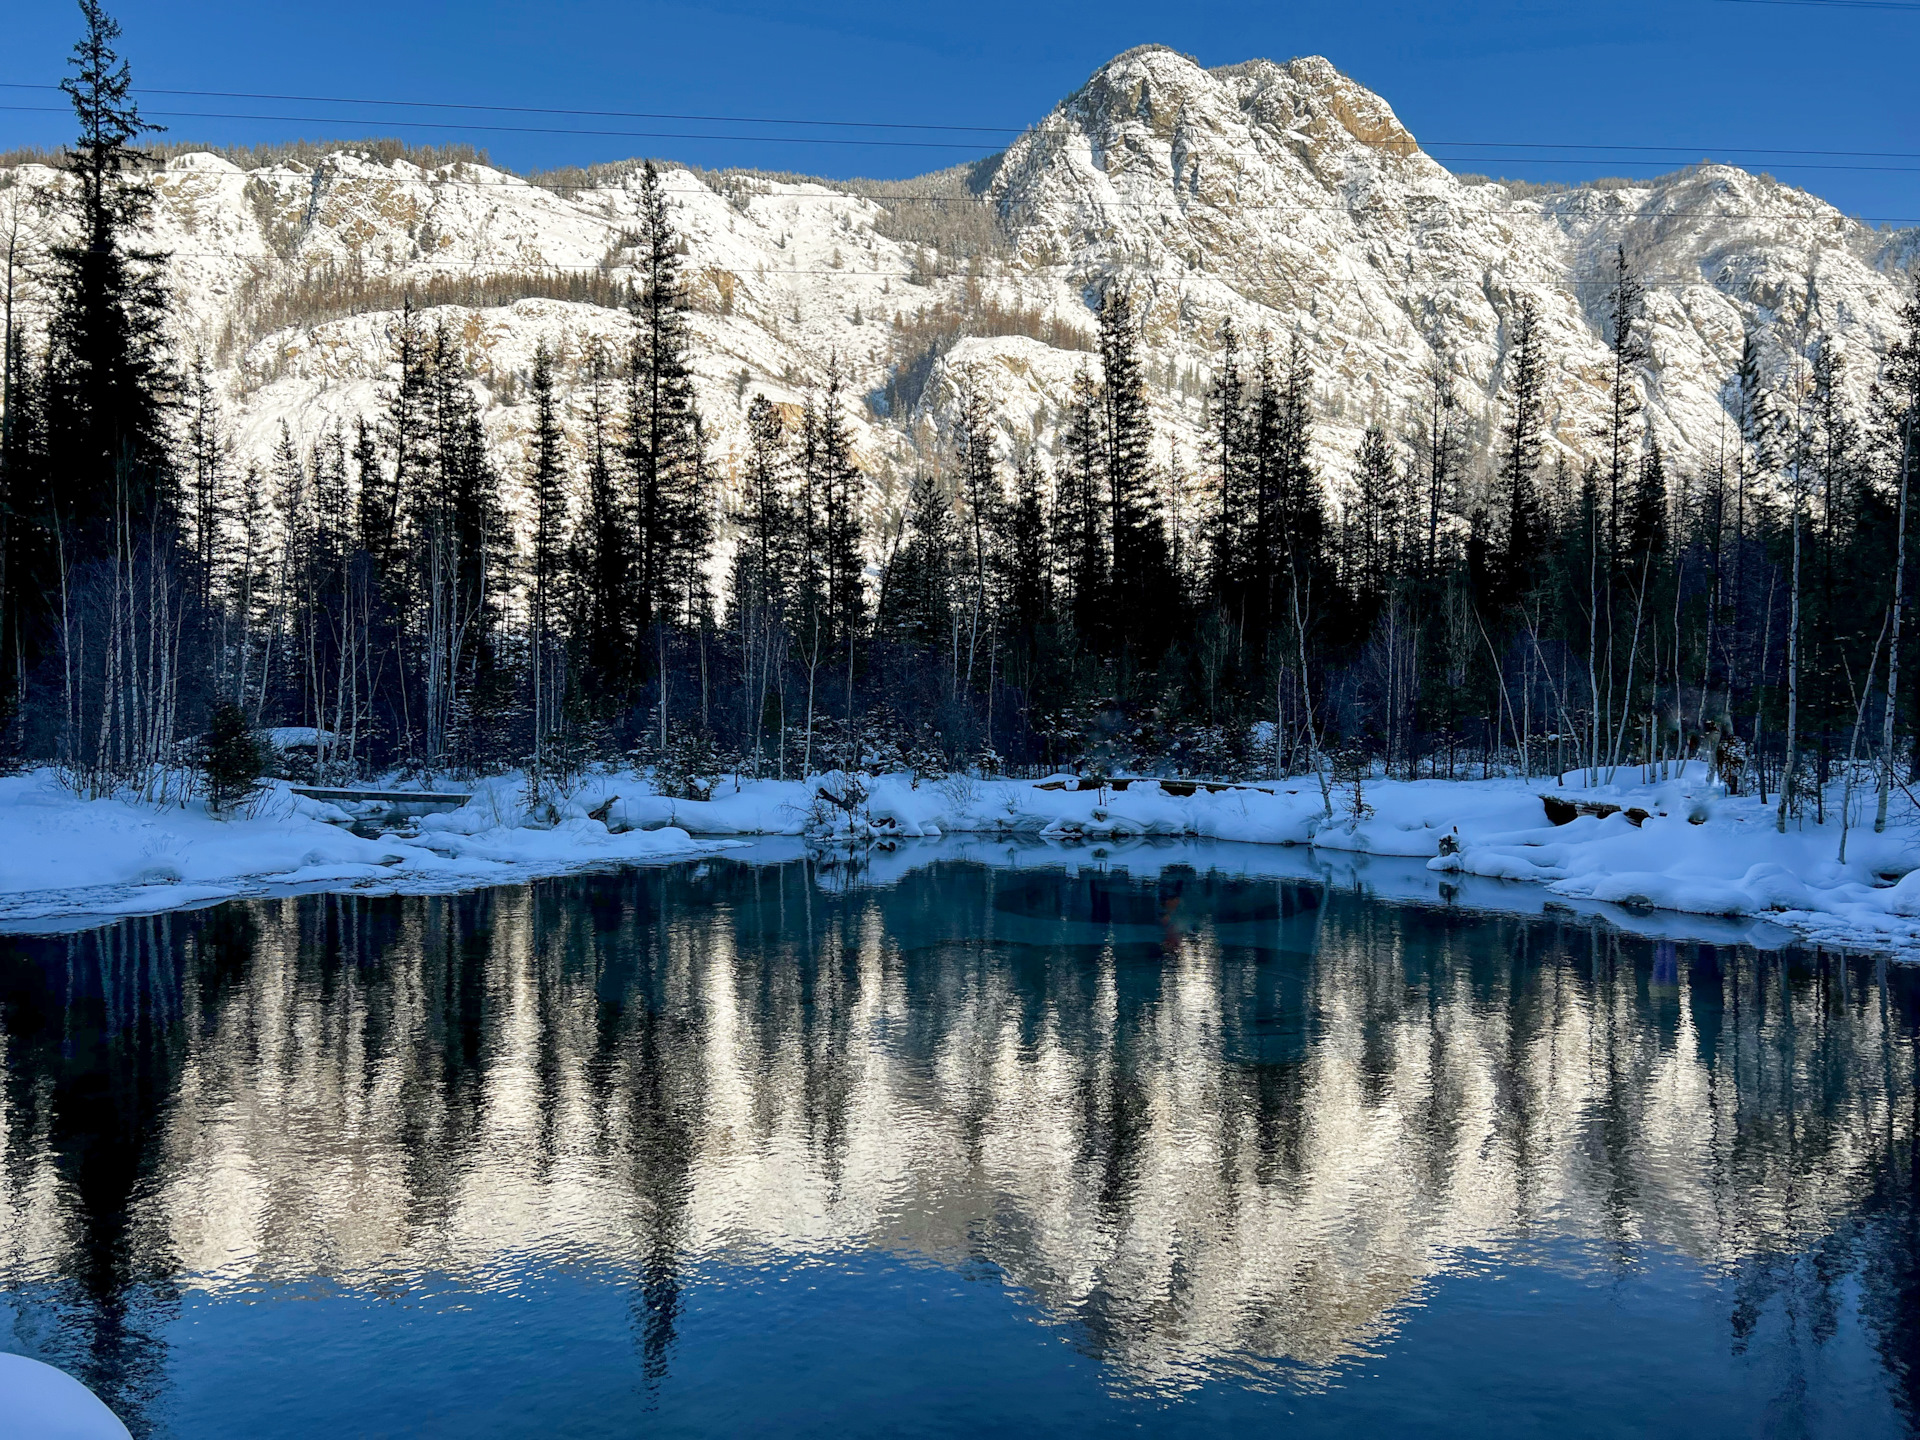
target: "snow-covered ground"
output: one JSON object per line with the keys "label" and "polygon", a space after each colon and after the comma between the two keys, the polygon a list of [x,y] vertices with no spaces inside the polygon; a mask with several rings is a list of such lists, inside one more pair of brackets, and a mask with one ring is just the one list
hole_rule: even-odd
{"label": "snow-covered ground", "polygon": [[517,776],[468,787],[473,799],[454,813],[421,816],[418,835],[361,836],[346,827],[353,817],[338,807],[296,795],[280,781],[229,819],[211,816],[200,801],[164,808],[121,799],[81,800],[47,770],[0,779],[0,923],[18,929],[63,917],[144,914],[197,906],[242,895],[303,889],[385,894],[446,892],[514,882],[591,866],[671,860],[725,847],[669,827],[616,834],[588,816],[578,800],[562,808],[556,824],[535,826],[518,798],[522,783]]}
{"label": "snow-covered ground", "polygon": [[[241,818],[215,819],[200,806],[160,809],[117,800],[81,802],[45,771],[0,781],[0,922],[17,926],[66,916],[150,913],[250,893],[302,888],[390,893],[468,889],[587,867],[674,859],[768,836],[879,840],[898,848],[861,859],[869,877],[956,849],[939,837],[992,837],[1020,843],[958,849],[1007,862],[1155,864],[1152,839],[1182,837],[1232,842],[1208,862],[1360,885],[1384,898],[1528,912],[1554,903],[1643,930],[1721,940],[1785,938],[1780,926],[1819,941],[1920,957],[1920,816],[1901,793],[1885,833],[1872,832],[1870,795],[1855,794],[1842,863],[1839,787],[1830,794],[1825,825],[1808,818],[1779,834],[1771,806],[1722,793],[1697,764],[1652,784],[1623,769],[1612,784],[1586,788],[1578,772],[1560,780],[1384,781],[1334,787],[1332,816],[1315,777],[1211,790],[1149,780],[1083,791],[1070,776],[1046,782],[863,776],[855,794],[840,775],[802,782],[721,778],[708,801],[667,798],[633,772],[592,775],[543,822],[528,816],[518,775],[476,782],[461,808],[419,816],[411,833],[362,838],[345,828],[346,812],[275,785]],[[1541,796],[1618,810],[1553,825]],[[849,810],[822,803],[822,789],[853,800]]]}
{"label": "snow-covered ground", "polygon": [[0,1440],[128,1440],[128,1430],[86,1386],[59,1369],[18,1354],[0,1353]]}

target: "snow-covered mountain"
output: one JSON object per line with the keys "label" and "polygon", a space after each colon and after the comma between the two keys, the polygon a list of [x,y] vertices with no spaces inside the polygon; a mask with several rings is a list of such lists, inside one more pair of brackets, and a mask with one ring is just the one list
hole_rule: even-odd
{"label": "snow-covered mountain", "polygon": [[[1436,357],[1451,370],[1482,442],[1492,433],[1510,322],[1522,296],[1537,301],[1552,365],[1552,434],[1571,453],[1594,449],[1608,358],[1599,330],[1614,247],[1622,245],[1646,283],[1650,359],[1641,372],[1648,427],[1684,471],[1725,443],[1727,386],[1749,329],[1761,332],[1769,365],[1781,372],[1812,329],[1837,338],[1849,388],[1861,398],[1890,339],[1917,232],[1872,230],[1803,191],[1729,166],[1704,165],[1645,184],[1548,189],[1461,179],[1426,155],[1384,102],[1317,57],[1207,69],[1174,51],[1149,46],[1115,58],[1000,156],[960,172],[897,185],[836,184],[669,168],[664,175],[695,295],[701,394],[719,474],[731,475],[753,394],[798,406],[838,358],[877,509],[895,503],[914,464],[945,442],[963,378],[992,397],[1009,446],[1049,448],[1103,288],[1118,282],[1142,305],[1162,440],[1169,458],[1192,467],[1199,453],[1202,398],[1226,319],[1248,337],[1304,335],[1316,363],[1321,468],[1337,496],[1362,426],[1403,421]],[[469,350],[504,458],[517,459],[528,416],[523,388],[537,341],[555,346],[577,416],[590,343],[624,348],[625,313],[583,300],[513,297],[627,275],[637,221],[637,169],[600,169],[570,185],[538,184],[472,163],[429,168],[338,151],[316,161],[245,170],[210,153],[176,156],[157,179],[156,243],[170,251],[186,342],[213,360],[242,454],[265,455],[284,419],[300,437],[375,407],[390,375],[398,295],[488,285],[487,303],[436,308]],[[28,164],[10,175],[28,188],[59,183],[54,171]]]}

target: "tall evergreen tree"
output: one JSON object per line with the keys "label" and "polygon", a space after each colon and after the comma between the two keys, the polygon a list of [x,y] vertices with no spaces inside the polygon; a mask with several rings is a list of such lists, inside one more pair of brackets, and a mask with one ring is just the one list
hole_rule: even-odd
{"label": "tall evergreen tree", "polygon": [[1422,576],[1430,585],[1437,582],[1446,563],[1446,525],[1458,506],[1464,459],[1461,408],[1452,373],[1445,356],[1436,354],[1425,371],[1423,396],[1415,433],[1416,479],[1419,494]]}
{"label": "tall evergreen tree", "polygon": [[[1875,831],[1885,831],[1893,779],[1896,719],[1900,706],[1902,624],[1907,600],[1907,548],[1910,510],[1916,484],[1920,482],[1920,275],[1914,275],[1900,309],[1901,330],[1889,350],[1882,376],[1873,388],[1877,451],[1891,501],[1892,513],[1889,658],[1887,686],[1883,708],[1882,757],[1878,768]],[[1920,753],[1915,753],[1912,773],[1920,777]],[[1915,748],[1920,752],[1920,726],[1915,727]]]}
{"label": "tall evergreen tree", "polygon": [[829,363],[827,382],[816,415],[816,431],[809,449],[814,468],[811,489],[818,498],[819,553],[822,561],[829,628],[836,646],[846,651],[849,667],[865,619],[863,479],[854,461],[852,441],[844,408],[843,382],[836,359]]}
{"label": "tall evergreen tree", "polygon": [[1108,513],[1096,385],[1083,367],[1077,374],[1062,426],[1062,463],[1056,475],[1057,522],[1055,528],[1059,583],[1066,597],[1066,610],[1083,642],[1104,650],[1107,644],[1112,616],[1109,587],[1110,568],[1106,521]]}
{"label": "tall evergreen tree", "polygon": [[1503,508],[1497,568],[1498,598],[1508,602],[1529,592],[1539,580],[1547,538],[1547,522],[1536,479],[1544,448],[1546,384],[1545,364],[1536,304],[1529,296],[1519,304],[1509,345],[1505,413],[1500,436],[1498,481]]}
{"label": "tall evergreen tree", "polygon": [[679,238],[674,230],[657,168],[650,161],[643,171],[640,197],[639,281],[632,304],[634,327],[629,369],[629,399],[624,455],[630,489],[633,530],[636,673],[646,674],[654,661],[653,627],[687,617],[702,598],[695,595],[712,527],[706,511],[704,441],[695,399]]}
{"label": "tall evergreen tree", "polygon": [[361,448],[357,518],[360,544],[370,557],[375,571],[396,601],[408,588],[403,558],[407,547],[406,524],[410,512],[430,485],[434,462],[434,422],[433,366],[429,343],[409,302],[404,307],[394,338],[398,380],[388,403],[383,427],[385,440],[392,457],[391,469],[369,464],[366,448]]}
{"label": "tall evergreen tree", "polygon": [[983,390],[970,379],[963,385],[957,434],[957,476],[964,526],[964,604],[965,640],[964,683],[971,688],[977,668],[993,673],[993,657],[984,652],[996,644],[996,609],[994,591],[1000,568],[992,549],[1001,529],[999,514],[1003,504],[992,418]]}
{"label": "tall evergreen tree", "polygon": [[1012,502],[1001,511],[1004,536],[1000,549],[1006,569],[1005,590],[1009,633],[1029,642],[1052,617],[1052,547],[1048,527],[1044,480],[1037,457],[1028,453],[1016,469]]}
{"label": "tall evergreen tree", "polygon": [[1244,586],[1245,548],[1253,528],[1253,496],[1248,464],[1247,407],[1237,332],[1229,321],[1221,330],[1222,355],[1208,399],[1206,457],[1214,489],[1214,514],[1209,536],[1209,587],[1217,603]]}
{"label": "tall evergreen tree", "polygon": [[1104,296],[1098,322],[1102,378],[1100,390],[1102,465],[1107,486],[1111,556],[1110,590],[1120,644],[1137,646],[1136,662],[1155,666],[1179,622],[1165,527],[1156,491],[1151,450],[1152,432],[1140,356],[1138,331],[1130,300],[1115,286]]}
{"label": "tall evergreen tree", "polygon": [[54,533],[47,523],[52,507],[53,472],[51,466],[46,366],[28,350],[24,329],[14,328],[8,336],[5,407],[0,430],[0,747],[16,738],[10,722],[22,703],[28,675],[39,660],[48,641],[51,619],[49,599],[58,567],[53,552]]}
{"label": "tall evergreen tree", "polygon": [[65,478],[56,497],[56,520],[69,542],[98,545],[115,521],[138,525],[169,522],[176,495],[170,412],[178,388],[167,328],[169,306],[162,269],[168,257],[139,243],[154,197],[141,172],[149,159],[135,142],[160,128],[140,119],[127,65],[113,48],[121,29],[96,0],[79,0],[85,28],[71,60],[74,73],[60,83],[79,119],[80,135],[67,154],[74,183],[60,192],[67,199],[72,240],[53,247],[54,305],[49,327],[50,445],[56,467]]}
{"label": "tall evergreen tree", "polygon": [[228,445],[222,431],[217,401],[202,357],[196,357],[189,378],[186,440],[187,482],[184,510],[196,607],[202,617],[211,617],[218,581],[218,567],[223,557],[225,534],[232,506]]}
{"label": "tall evergreen tree", "polygon": [[1369,629],[1390,588],[1395,568],[1395,543],[1398,527],[1398,502],[1401,488],[1392,446],[1384,427],[1376,422],[1367,426],[1355,457],[1353,491],[1348,521],[1352,536],[1348,551],[1353,572],[1348,583],[1360,606],[1362,629]]}
{"label": "tall evergreen tree", "polygon": [[1637,368],[1651,356],[1643,332],[1644,288],[1626,256],[1623,246],[1618,246],[1612,270],[1605,323],[1605,337],[1609,352],[1608,408],[1599,436],[1606,448],[1606,535],[1609,554],[1617,560],[1620,555],[1625,491],[1631,485],[1636,443],[1633,422],[1643,408],[1633,383]]}
{"label": "tall evergreen tree", "polygon": [[743,689],[751,727],[754,774],[759,774],[768,732],[776,736],[776,752],[785,757],[778,739],[785,732],[782,673],[787,642],[786,613],[795,589],[795,568],[800,541],[791,493],[791,464],[784,421],[779,409],[763,395],[755,395],[747,416],[748,452],[742,480],[740,505],[734,517],[738,538],[732,562],[730,611],[741,649]]}
{"label": "tall evergreen tree", "polygon": [[582,512],[573,534],[570,573],[574,588],[570,610],[573,665],[591,710],[602,720],[611,718],[626,697],[632,680],[634,600],[627,508],[618,476],[607,401],[608,367],[603,351],[590,352],[585,483]]}
{"label": "tall evergreen tree", "polygon": [[954,644],[953,581],[951,566],[958,553],[953,501],[931,469],[916,473],[909,489],[904,535],[886,574],[884,611],[876,620],[882,632],[895,642],[946,656]]}
{"label": "tall evergreen tree", "polygon": [[547,737],[557,721],[561,689],[555,669],[553,608],[565,585],[564,566],[569,504],[565,439],[560,423],[551,352],[543,341],[537,346],[530,381],[534,418],[527,465],[526,486],[531,508],[528,548],[528,621],[533,719],[534,772],[537,778],[542,771]]}

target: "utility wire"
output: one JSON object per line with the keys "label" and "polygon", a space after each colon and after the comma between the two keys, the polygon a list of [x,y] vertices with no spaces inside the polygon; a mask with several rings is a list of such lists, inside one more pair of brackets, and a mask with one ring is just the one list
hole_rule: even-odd
{"label": "utility wire", "polygon": [[[844,146],[962,150],[978,154],[982,145],[950,141],[918,141],[853,138],[730,135],[557,127],[524,126],[343,117],[245,114],[237,112],[150,110],[143,113],[168,118],[205,118],[309,124],[365,126],[369,124],[441,131],[605,137],[718,141],[737,143]],[[67,107],[52,106],[0,105],[0,111],[51,113],[64,113]]]}
{"label": "utility wire", "polygon": [[1434,148],[1535,149],[1646,153],[1780,155],[1855,158],[1920,159],[1920,152],[1845,151],[1703,145],[1679,145],[1597,144],[1561,142],[1443,141],[1416,141],[1422,151]]}
{"label": "utility wire", "polygon": [[[181,111],[149,111],[165,118],[214,118],[325,124],[337,126],[392,125],[398,128],[424,128],[438,131],[580,135],[590,137],[642,138],[815,146],[856,146],[866,148],[905,148],[962,150],[977,154],[979,146],[959,142],[700,134],[694,133],[477,125],[460,123],[307,116],[250,115],[227,112]],[[1463,165],[1605,165],[1613,162],[1609,156],[1575,157],[1536,157],[1427,154],[1424,150],[1414,152],[1444,167]],[[1755,163],[1778,170],[1868,173],[1920,173],[1920,166],[1833,164],[1788,160]],[[9,105],[0,104],[0,112],[64,113],[64,107]]]}
{"label": "utility wire", "polygon": [[[819,120],[796,117],[756,117],[665,112],[637,112],[273,93],[187,90],[140,87],[136,94],[293,101],[329,104],[603,118],[656,119],[694,122],[1019,135],[1032,128],[948,125],[916,122]],[[1432,139],[1415,141],[1422,151],[1461,148],[1691,154],[1791,155],[1836,158],[1920,159],[1920,153],[1705,144],[1649,144]],[[196,111],[152,111],[170,118],[229,118],[290,121],[295,123],[408,124],[379,117],[258,116]],[[749,141],[774,137],[658,135],[654,132],[614,132],[556,127],[529,132],[620,136],[632,134],[639,138],[689,138]],[[0,81],[0,89],[59,90],[59,85]],[[0,108],[62,114],[68,107],[4,106]],[[1756,3],[1786,3],[1790,0],[1752,0]],[[438,128],[462,128],[424,121]],[[1920,0],[1909,8],[1920,9]]]}
{"label": "utility wire", "polygon": [[1910,0],[1717,0],[1717,3],[1729,3],[1783,5],[1819,9],[1852,9],[1906,12],[1920,11],[1920,3],[1914,3]]}
{"label": "utility wire", "polygon": [[[808,119],[795,117],[756,117],[665,112],[637,112],[468,103],[251,92],[233,92],[136,87],[135,94],[232,99],[250,99],[369,106],[460,110],[502,113],[767,125],[787,125],[869,129],[905,129],[965,133],[1020,134],[1020,128],[888,121],[880,122]],[[59,90],[58,85],[0,81],[0,89]]]}

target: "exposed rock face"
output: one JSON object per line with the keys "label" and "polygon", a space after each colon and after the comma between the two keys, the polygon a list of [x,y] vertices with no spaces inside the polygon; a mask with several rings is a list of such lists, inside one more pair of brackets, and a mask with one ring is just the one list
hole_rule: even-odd
{"label": "exposed rock face", "polygon": [[1528,194],[1523,187],[1462,182],[1421,152],[1385,103],[1317,58],[1206,70],[1167,50],[1122,55],[1009,150],[990,187],[1027,266],[1055,269],[1070,289],[1090,293],[1117,277],[1146,302],[1154,353],[1203,360],[1222,322],[1231,318],[1244,333],[1302,331],[1316,356],[1327,448],[1349,453],[1358,425],[1407,413],[1427,366],[1437,358],[1457,376],[1462,397],[1486,427],[1494,423],[1508,325],[1523,296],[1537,302],[1555,371],[1553,432],[1576,453],[1592,443],[1608,360],[1601,333],[1610,264],[1619,245],[1646,282],[1650,359],[1641,376],[1651,433],[1686,466],[1717,449],[1725,412],[1721,402],[1749,326],[1765,330],[1776,367],[1808,328],[1832,330],[1848,357],[1851,386],[1860,394],[1893,330],[1893,257],[1911,246],[1852,222],[1813,196],[1727,166],[1705,166],[1643,187]]}
{"label": "exposed rock face", "polygon": [[[748,403],[757,391],[796,409],[838,362],[878,509],[895,503],[920,456],[945,443],[962,383],[986,388],[1012,448],[1050,445],[1073,374],[1092,357],[1011,331],[1090,334],[1090,306],[1107,285],[1127,286],[1142,308],[1161,436],[1170,456],[1191,467],[1200,451],[1203,394],[1224,321],[1247,337],[1303,335],[1316,362],[1320,463],[1337,497],[1362,426],[1403,423],[1436,362],[1451,371],[1481,445],[1494,433],[1509,326],[1523,296],[1537,302],[1551,362],[1553,440],[1572,456],[1595,450],[1609,358],[1600,334],[1612,256],[1621,245],[1646,282],[1645,425],[1683,471],[1715,455],[1729,430],[1724,399],[1747,332],[1759,332],[1769,370],[1783,376],[1813,330],[1831,332],[1859,400],[1890,340],[1915,233],[1872,231],[1804,192],[1731,167],[1706,165],[1644,185],[1550,191],[1460,180],[1424,154],[1385,102],[1317,58],[1206,69],[1170,50],[1145,47],[1114,59],[978,175],[1005,244],[970,261],[900,237],[908,205],[819,184],[665,172],[696,306],[701,392],[719,474],[730,475]],[[375,407],[389,376],[398,302],[408,285],[429,298],[492,277],[491,293],[428,311],[459,334],[480,376],[503,457],[516,460],[527,419],[523,388],[537,341],[554,345],[578,417],[590,345],[624,351],[627,317],[588,300],[512,297],[629,273],[638,176],[549,189],[474,164],[436,169],[343,154],[245,172],[212,154],[177,157],[157,179],[156,244],[171,251],[185,341],[213,358],[242,454],[265,457],[284,419],[300,437]],[[999,315],[986,334],[929,349],[921,310]],[[24,165],[6,177],[29,188],[60,183],[54,171]]]}

